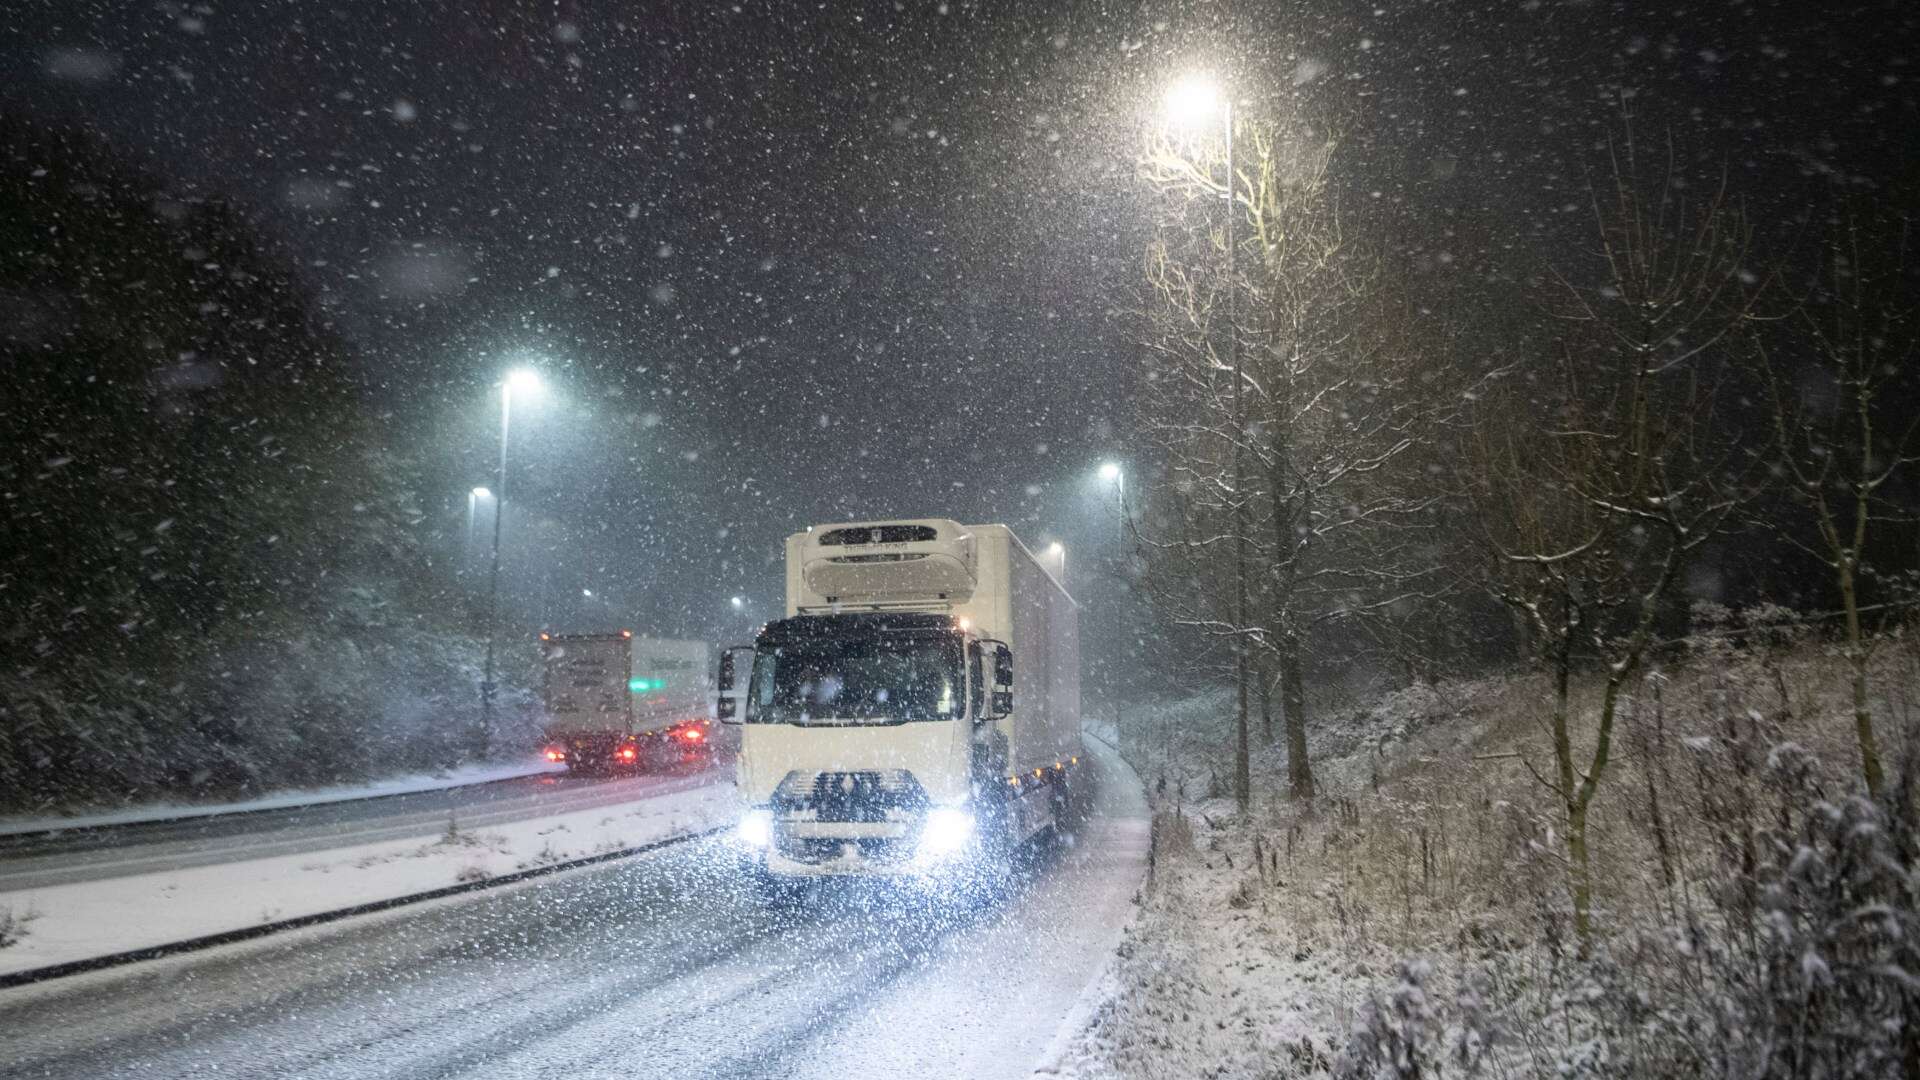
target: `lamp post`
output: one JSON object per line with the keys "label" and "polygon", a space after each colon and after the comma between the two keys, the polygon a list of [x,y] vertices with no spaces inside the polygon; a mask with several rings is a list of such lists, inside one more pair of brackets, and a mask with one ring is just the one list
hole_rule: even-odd
{"label": "lamp post", "polygon": [[1056,541],[1049,544],[1045,551],[1045,558],[1052,565],[1059,580],[1064,587],[1066,575],[1066,555],[1064,545],[1060,542]]}
{"label": "lamp post", "polygon": [[1176,85],[1166,96],[1168,115],[1176,123],[1194,127],[1217,111],[1224,124],[1226,179],[1223,194],[1226,205],[1225,246],[1227,347],[1233,385],[1231,399],[1232,447],[1231,486],[1233,502],[1235,579],[1233,648],[1236,668],[1237,708],[1235,775],[1234,780],[1236,800],[1243,809],[1250,800],[1250,755],[1248,721],[1248,668],[1244,636],[1247,622],[1246,533],[1244,486],[1244,444],[1246,428],[1243,399],[1243,379],[1236,321],[1237,290],[1234,189],[1237,181],[1234,166],[1234,129],[1231,98],[1219,93],[1208,80],[1193,78]]}
{"label": "lamp post", "polygon": [[1126,514],[1124,479],[1124,471],[1121,465],[1112,461],[1107,461],[1100,464],[1097,471],[1098,480],[1103,484],[1112,486],[1123,521]]}
{"label": "lamp post", "polygon": [[499,468],[496,477],[496,506],[493,524],[485,664],[481,689],[482,719],[477,741],[479,754],[484,757],[490,750],[495,690],[494,680],[500,564],[501,528],[507,491],[507,474],[511,405],[515,389],[531,394],[540,388],[539,377],[532,370],[521,369],[513,372],[502,382]]}
{"label": "lamp post", "polygon": [[473,549],[475,541],[475,528],[477,524],[477,507],[480,501],[491,498],[491,492],[485,487],[474,487],[469,491],[468,506],[468,529],[466,539],[466,550],[463,555],[462,574],[466,573],[467,567],[473,558]]}

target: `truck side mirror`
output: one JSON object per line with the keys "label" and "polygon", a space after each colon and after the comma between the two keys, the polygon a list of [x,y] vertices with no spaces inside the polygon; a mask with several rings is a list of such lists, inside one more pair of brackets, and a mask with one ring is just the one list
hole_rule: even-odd
{"label": "truck side mirror", "polygon": [[[734,647],[723,650],[720,657],[717,681],[716,717],[725,724],[740,724],[744,718],[747,676],[751,671],[753,649],[749,647]],[[735,659],[744,653],[744,660]]]}
{"label": "truck side mirror", "polygon": [[995,641],[982,641],[981,649],[991,647],[993,651],[992,668],[992,688],[988,718],[996,720],[1008,716],[1013,710],[1013,694],[1012,690],[1013,674],[1012,654],[1007,644]]}
{"label": "truck side mirror", "polygon": [[983,651],[981,643],[976,641],[968,644],[967,651],[970,690],[969,695],[969,712],[977,721],[987,719],[987,696],[985,684],[986,668],[983,662]]}

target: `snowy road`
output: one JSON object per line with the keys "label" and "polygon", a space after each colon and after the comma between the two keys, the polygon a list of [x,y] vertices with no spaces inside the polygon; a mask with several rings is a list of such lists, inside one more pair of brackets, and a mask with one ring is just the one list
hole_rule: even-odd
{"label": "snowy road", "polygon": [[628,802],[727,780],[731,766],[611,779],[548,774],[491,783],[240,814],[22,836],[0,836],[0,892],[36,889],[88,881],[432,835],[446,830],[450,815],[466,830]]}
{"label": "snowy road", "polygon": [[1117,942],[1143,873],[1148,829],[1138,780],[1108,754],[1094,756],[1103,781],[1078,842],[1048,848],[1016,893],[993,909],[969,912],[933,907],[865,886],[827,890],[797,909],[769,912],[741,888],[724,842],[705,840],[675,845],[639,858],[248,944],[0,993],[0,1056],[10,1077],[180,1076],[207,1073],[245,1077],[665,1077],[1026,1076]]}

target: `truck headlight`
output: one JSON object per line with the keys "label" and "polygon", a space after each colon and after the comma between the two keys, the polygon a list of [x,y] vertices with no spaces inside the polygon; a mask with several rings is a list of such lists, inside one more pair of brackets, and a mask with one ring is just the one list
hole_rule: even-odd
{"label": "truck headlight", "polygon": [[938,856],[951,854],[964,848],[972,838],[975,827],[973,815],[965,810],[951,807],[938,807],[929,811],[922,828],[918,851],[923,856]]}
{"label": "truck headlight", "polygon": [[741,819],[737,828],[737,838],[745,845],[755,848],[765,847],[770,843],[772,828],[772,812],[767,809],[749,809]]}

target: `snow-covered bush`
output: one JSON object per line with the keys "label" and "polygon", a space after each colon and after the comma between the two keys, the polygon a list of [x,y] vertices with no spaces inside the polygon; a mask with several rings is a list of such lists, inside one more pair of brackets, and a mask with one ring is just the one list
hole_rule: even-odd
{"label": "snow-covered bush", "polygon": [[1427,985],[1432,973],[1430,962],[1412,959],[1401,964],[1399,979],[1384,1001],[1370,999],[1364,1003],[1334,1073],[1341,1080],[1404,1080],[1451,1075],[1470,1077],[1480,1075],[1499,1034],[1487,1007],[1484,980],[1471,979],[1451,1007],[1436,1007]]}
{"label": "snow-covered bush", "polygon": [[[1131,742],[1165,822],[1185,821],[1192,845],[1156,844],[1156,875],[1119,970],[1126,991],[1095,1024],[1088,1053],[1120,1076],[1431,1076],[1793,1078],[1845,1080],[1920,1075],[1920,955],[1913,796],[1918,745],[1890,754],[1906,771],[1880,804],[1860,798],[1844,670],[1825,643],[1775,617],[1672,650],[1625,703],[1615,780],[1596,808],[1596,931],[1584,947],[1573,928],[1555,808],[1528,766],[1547,760],[1538,724],[1539,680],[1520,676],[1398,693],[1322,714],[1349,718],[1315,747],[1326,791],[1311,808],[1284,800],[1286,769],[1279,750],[1256,756],[1259,797],[1250,815],[1205,797],[1209,767],[1227,742],[1232,703],[1221,697],[1187,701],[1170,717],[1138,717]],[[1877,679],[1886,716],[1912,718],[1920,693],[1920,666],[1899,641],[1883,647]]]}

